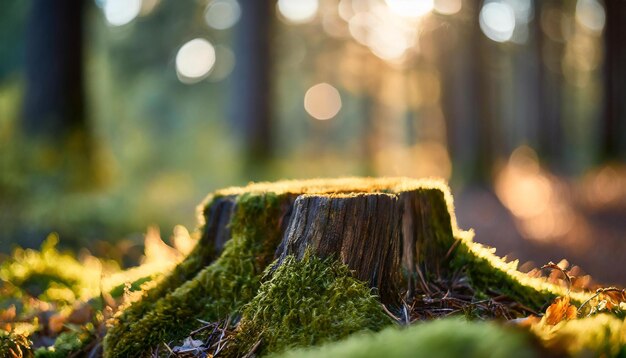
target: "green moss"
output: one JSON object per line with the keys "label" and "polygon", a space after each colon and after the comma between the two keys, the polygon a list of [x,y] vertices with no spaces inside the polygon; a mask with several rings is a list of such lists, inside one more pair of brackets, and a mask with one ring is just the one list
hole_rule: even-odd
{"label": "green moss", "polygon": [[490,258],[482,256],[472,249],[471,243],[461,241],[454,256],[452,265],[463,269],[468,275],[475,290],[482,291],[489,296],[488,290],[496,291],[501,294],[504,294],[521,303],[535,310],[539,310],[548,303],[558,296],[555,293],[530,284],[521,282],[505,270],[494,267],[493,260],[501,260],[496,255]]}
{"label": "green moss", "polygon": [[241,323],[227,355],[234,356],[244,356],[260,339],[262,343],[256,353],[260,355],[282,351],[289,347],[308,346],[341,339],[353,333],[364,330],[378,331],[393,322],[384,312],[381,305],[368,286],[352,276],[348,267],[333,259],[322,259],[306,254],[302,260],[297,260],[292,256],[288,256],[267,281],[263,283],[258,293],[251,302],[244,307]]}
{"label": "green moss", "polygon": [[126,292],[132,292],[139,291],[143,285],[150,282],[155,279],[155,275],[148,275],[150,276],[141,277],[136,280],[132,282],[126,283],[121,284],[114,287],[109,291],[111,297],[116,299],[121,297]]}
{"label": "green moss", "polygon": [[589,317],[561,322],[555,326],[544,324],[534,325],[531,329],[540,339],[545,346],[559,353],[565,353],[572,356],[617,357],[618,357],[626,351],[626,320],[618,318],[611,314],[600,314]]}
{"label": "green moss", "polygon": [[[155,286],[145,291],[140,299],[129,306],[117,317],[112,321],[111,326],[104,340],[105,351],[111,349],[122,336],[128,333],[131,324],[138,321],[150,311],[153,310],[156,302],[179,287],[184,283],[191,279],[204,267],[209,264],[215,255],[214,246],[212,242],[205,242],[210,238],[206,237],[197,244],[189,255]],[[208,200],[207,209],[212,205],[216,205],[220,196],[214,196]]]}
{"label": "green moss", "polygon": [[153,309],[135,322],[128,322],[128,333],[121,335],[117,335],[114,341],[110,336],[104,352],[106,357],[121,357],[136,356],[161,343],[183,338],[198,324],[196,318],[212,321],[233,314],[239,310],[241,306],[253,298],[260,284],[260,276],[273,257],[274,250],[280,239],[280,198],[273,193],[249,193],[238,196],[236,210],[231,221],[231,240],[226,243],[222,255],[212,264],[201,270],[196,276],[156,302]]}
{"label": "green moss", "polygon": [[15,358],[22,358],[33,357],[32,347],[32,343],[27,337],[23,335],[5,331],[0,329],[0,357]]}
{"label": "green moss", "polygon": [[499,325],[493,322],[470,322],[453,319],[446,319],[425,323],[421,323],[406,329],[392,327],[378,333],[361,334],[350,337],[345,340],[307,349],[291,350],[274,358],[312,358],[316,357],[335,358],[369,358],[438,357],[442,358],[451,357],[476,357],[507,358],[511,357],[526,358],[542,356],[533,347],[533,339],[526,333]]}

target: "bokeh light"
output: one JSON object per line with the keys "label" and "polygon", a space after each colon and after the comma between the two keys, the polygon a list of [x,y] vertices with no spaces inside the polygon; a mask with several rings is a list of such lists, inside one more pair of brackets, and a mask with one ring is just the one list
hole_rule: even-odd
{"label": "bokeh light", "polygon": [[176,56],[176,69],[179,79],[184,83],[195,83],[203,79],[208,75],[215,65],[216,59],[215,49],[211,43],[204,39],[200,38],[196,38],[184,44],[179,50]]}
{"label": "bokeh light", "polygon": [[103,4],[103,9],[105,17],[108,23],[113,26],[121,26],[129,23],[138,16],[142,8],[142,0],[106,0]]}
{"label": "bokeh light", "polygon": [[[580,216],[571,205],[571,200],[567,187],[557,178],[546,172],[539,164],[537,153],[531,148],[527,146],[521,146],[512,153],[506,166],[498,173],[495,183],[495,190],[499,199],[514,216],[519,230],[527,239],[546,242],[560,242],[565,244],[564,237],[573,229],[575,224],[581,222]],[[582,244],[581,238],[577,237],[578,244]]]}
{"label": "bokeh light", "polygon": [[336,88],[327,83],[319,83],[308,89],[304,97],[304,107],[308,114],[314,118],[320,120],[327,120],[336,116],[342,106],[341,96]]}
{"label": "bokeh light", "polygon": [[480,12],[479,19],[480,27],[483,33],[490,39],[497,42],[504,42],[508,41],[512,38],[516,23],[515,12],[511,5],[506,2],[487,2],[482,8]]}
{"label": "bokeh light", "polygon": [[279,0],[277,4],[277,8],[280,14],[289,22],[296,24],[309,22],[314,19],[317,13],[319,6],[318,0]]}
{"label": "bokeh light", "polygon": [[415,18],[423,16],[427,14],[433,10],[434,4],[434,0],[386,0],[386,3],[389,7],[391,11],[397,15],[404,17],[408,17]]}
{"label": "bokeh light", "polygon": [[578,22],[586,28],[594,32],[600,32],[604,29],[606,15],[604,8],[598,1],[594,0],[578,0],[576,6],[576,11],[575,15]]}
{"label": "bokeh light", "polygon": [[239,3],[235,0],[214,0],[207,5],[204,15],[205,22],[208,26],[214,29],[223,30],[230,28],[236,24],[241,15],[241,9]]}
{"label": "bokeh light", "polygon": [[462,0],[435,0],[433,4],[433,8],[437,13],[445,15],[451,15],[457,13],[461,10],[462,6]]}

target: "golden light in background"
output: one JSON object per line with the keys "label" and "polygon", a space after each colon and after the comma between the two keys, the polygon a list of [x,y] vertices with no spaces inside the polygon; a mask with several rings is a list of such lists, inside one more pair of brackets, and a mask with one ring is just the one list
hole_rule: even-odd
{"label": "golden light in background", "polygon": [[105,0],[102,5],[105,17],[108,23],[112,26],[121,26],[129,23],[138,16],[142,8],[142,0]]}
{"label": "golden light in background", "polygon": [[497,42],[504,42],[509,41],[512,37],[515,29],[516,19],[514,10],[511,5],[504,1],[502,2],[489,2],[484,4],[480,11],[479,18],[480,27],[483,33],[490,39]]}
{"label": "golden light in background", "polygon": [[289,22],[296,24],[307,23],[314,19],[317,13],[319,6],[319,0],[278,0],[277,7],[279,14]]}
{"label": "golden light in background", "polygon": [[385,0],[386,3],[390,10],[397,15],[404,17],[417,18],[421,17],[427,14],[433,10],[434,6],[434,0]]}
{"label": "golden light in background", "polygon": [[[575,16],[578,23],[582,25],[590,31],[599,33],[604,29],[606,15],[604,8],[597,0],[577,0]],[[615,0],[607,0],[611,2]]]}
{"label": "golden light in background", "polygon": [[374,160],[375,168],[378,175],[387,176],[405,176],[417,178],[434,177],[449,179],[452,172],[452,164],[446,147],[441,143],[434,141],[426,141],[409,147],[397,144],[386,147],[376,153]]}
{"label": "golden light in background", "polygon": [[342,103],[340,95],[337,89],[328,83],[319,83],[308,89],[304,97],[304,107],[308,114],[314,118],[320,120],[327,120],[336,116],[342,106]]}
{"label": "golden light in background", "polygon": [[451,15],[457,13],[461,10],[462,6],[462,0],[435,0],[433,4],[433,8],[437,13],[445,15]]}
{"label": "golden light in background", "polygon": [[[374,55],[390,63],[400,63],[404,61],[408,50],[417,48],[417,42],[420,18],[403,16],[398,15],[391,7],[380,2],[370,4],[361,2],[350,2],[342,1],[339,5],[338,11],[341,18],[347,21],[350,34],[357,42],[368,47]],[[389,2],[398,10],[402,6],[408,5],[401,3]],[[408,14],[417,14],[409,10]]]}
{"label": "golden light in background", "polygon": [[181,82],[189,84],[198,82],[206,77],[214,67],[216,59],[215,49],[211,43],[202,38],[195,38],[184,44],[179,50],[176,56],[176,71]]}
{"label": "golden light in background", "polygon": [[239,19],[241,14],[241,9],[239,3],[235,0],[214,0],[207,5],[204,15],[205,22],[210,27],[219,30],[225,30],[235,25]]}
{"label": "golden light in background", "polygon": [[564,238],[576,240],[581,248],[586,238],[580,235],[566,237],[576,226],[576,230],[584,230],[584,220],[572,206],[570,196],[566,186],[555,177],[548,174],[540,167],[537,156],[534,150],[527,146],[521,146],[512,153],[507,164],[498,174],[495,181],[495,191],[499,199],[514,216],[520,232],[528,239],[547,242],[557,242],[565,244]]}
{"label": "golden light in background", "polygon": [[374,28],[370,36],[369,42],[369,46],[372,52],[381,59],[390,61],[400,59],[404,56],[405,52],[412,46],[409,36],[402,36],[402,30],[392,23],[387,26],[378,26]]}
{"label": "golden light in background", "polygon": [[613,164],[597,168],[587,173],[583,179],[582,184],[582,190],[586,202],[591,208],[596,209],[604,208],[614,206],[619,206],[626,202],[626,166]]}

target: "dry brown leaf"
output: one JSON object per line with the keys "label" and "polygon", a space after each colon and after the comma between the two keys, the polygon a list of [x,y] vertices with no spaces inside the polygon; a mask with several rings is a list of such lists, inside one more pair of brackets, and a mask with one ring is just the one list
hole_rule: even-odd
{"label": "dry brown leaf", "polygon": [[83,303],[76,306],[70,314],[67,319],[68,323],[79,324],[77,325],[85,324],[91,321],[93,317],[94,310],[88,303]]}
{"label": "dry brown leaf", "polygon": [[11,331],[12,326],[12,322],[14,322],[16,317],[16,309],[15,305],[12,305],[8,308],[0,313],[0,328],[6,331]]}
{"label": "dry brown leaf", "polygon": [[64,326],[67,317],[59,313],[58,313],[51,316],[48,321],[48,327],[51,334],[55,335],[61,332]]}
{"label": "dry brown leaf", "polygon": [[576,318],[577,314],[577,308],[573,305],[570,304],[570,300],[568,296],[556,298],[554,302],[549,306],[544,317],[544,322],[549,325],[555,325],[564,320],[568,320]]}

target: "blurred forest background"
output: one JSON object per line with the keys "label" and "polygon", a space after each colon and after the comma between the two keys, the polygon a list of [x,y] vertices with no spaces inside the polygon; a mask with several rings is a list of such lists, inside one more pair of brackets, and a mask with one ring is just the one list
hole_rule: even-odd
{"label": "blurred forest background", "polygon": [[522,259],[524,269],[566,257],[603,283],[626,284],[626,100],[626,1],[601,0],[205,0],[185,1],[163,0],[3,0],[0,6],[0,249],[5,255],[16,245],[37,248],[50,232],[58,232],[63,247],[77,251],[83,246],[97,255],[135,264],[142,252],[143,233],[148,225],[158,225],[164,235],[196,226],[195,207],[212,189],[258,180],[352,175],[377,176],[443,177],[452,183],[461,228],[475,227],[478,241],[498,247],[498,252]]}

